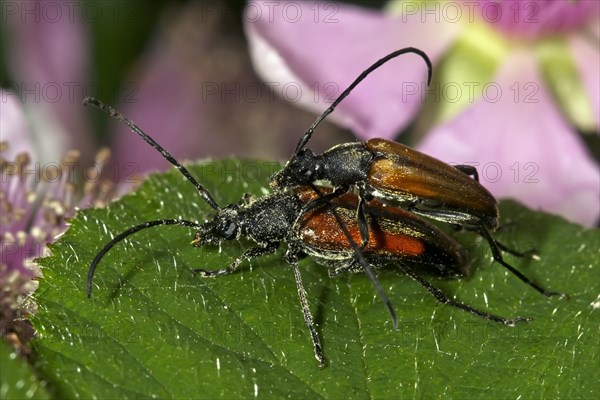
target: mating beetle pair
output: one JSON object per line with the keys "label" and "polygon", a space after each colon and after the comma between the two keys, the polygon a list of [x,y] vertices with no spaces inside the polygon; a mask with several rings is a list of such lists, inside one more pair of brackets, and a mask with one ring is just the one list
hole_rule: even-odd
{"label": "mating beetle pair", "polygon": [[[132,122],[98,100],[87,98],[83,103],[96,106],[127,125],[166,158],[195,186],[203,200],[217,212],[211,221],[202,224],[179,219],[163,219],[146,222],[124,231],[104,246],[91,263],[88,275],[87,292],[91,296],[93,276],[100,260],[114,245],[140,230],[161,225],[181,225],[197,229],[193,245],[200,246],[248,237],[258,245],[247,250],[224,269],[213,271],[198,269],[194,271],[204,277],[219,276],[234,272],[243,261],[275,252],[282,241],[288,246],[284,258],[292,267],[305,320],[311,334],[315,355],[321,368],[325,363],[321,344],[313,320],[297,263],[300,258],[307,255],[329,268],[331,277],[343,272],[365,271],[373,282],[397,325],[394,309],[370,267],[391,262],[428,290],[437,300],[489,320],[511,325],[526,318],[504,318],[481,311],[451,299],[416,273],[423,264],[436,267],[443,273],[454,275],[467,275],[466,253],[459,244],[421,216],[452,223],[475,231],[488,240],[495,259],[528,284],[548,296],[560,293],[549,292],[532,282],[502,259],[500,250],[511,251],[493,239],[489,232],[498,226],[496,200],[471,176],[478,177],[473,167],[453,167],[394,142],[378,139],[363,143],[353,143],[336,146],[319,157],[304,148],[318,124],[371,72],[391,59],[405,53],[417,53],[427,62],[431,80],[431,62],[421,50],[407,47],[389,54],[364,71],[315,122],[301,139],[292,158],[271,180],[276,192],[260,198],[246,196],[238,203],[221,208],[209,192],[170,154]],[[316,181],[327,180],[334,189],[316,186]],[[357,188],[358,196],[348,191]]]}

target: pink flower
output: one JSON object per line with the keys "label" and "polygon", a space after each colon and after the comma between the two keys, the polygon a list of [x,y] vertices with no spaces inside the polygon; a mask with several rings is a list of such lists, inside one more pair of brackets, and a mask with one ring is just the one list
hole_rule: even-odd
{"label": "pink flower", "polygon": [[[319,113],[367,66],[393,50],[408,46],[419,47],[435,62],[433,87],[425,88],[426,69],[417,57],[404,56],[381,68],[363,82],[331,115],[332,120],[350,129],[361,139],[380,137],[392,139],[412,122],[416,136],[427,133],[417,149],[451,163],[472,164],[479,167],[482,183],[498,197],[513,197],[531,207],[560,214],[571,220],[587,225],[594,225],[600,215],[600,176],[597,165],[576,132],[598,130],[600,122],[600,42],[598,28],[600,21],[600,1],[539,1],[392,2],[386,13],[329,2],[270,2],[256,1],[249,3],[244,16],[255,67],[265,80],[300,86],[304,95],[300,103]],[[336,93],[324,93],[325,84],[336,86]]]}
{"label": "pink flower", "polygon": [[[35,309],[28,296],[38,287],[35,279],[41,277],[41,272],[33,260],[47,254],[46,245],[67,229],[67,218],[72,217],[78,208],[103,206],[113,197],[115,186],[100,178],[102,169],[110,154],[105,150],[98,153],[95,164],[89,166],[84,175],[89,178],[82,184],[76,179],[79,155],[79,151],[68,151],[60,162],[40,162],[30,139],[32,135],[28,132],[32,119],[42,120],[40,116],[31,116],[31,109],[27,115],[15,98],[8,97],[2,107],[3,117],[0,121],[2,140],[0,144],[0,275],[0,290],[2,297],[0,304],[0,336],[4,337],[11,332],[20,336],[30,330],[21,322],[21,318]],[[0,96],[4,96],[5,92],[0,90]]]}

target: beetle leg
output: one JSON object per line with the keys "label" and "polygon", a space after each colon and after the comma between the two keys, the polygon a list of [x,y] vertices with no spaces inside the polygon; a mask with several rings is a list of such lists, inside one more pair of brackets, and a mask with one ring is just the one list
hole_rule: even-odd
{"label": "beetle leg", "polygon": [[369,278],[390,314],[393,324],[394,329],[397,329],[398,325],[396,313],[392,304],[365,257],[361,249],[354,241],[346,226],[341,219],[335,208],[332,208],[333,214],[339,226],[351,245],[354,251],[354,255],[357,265],[358,263]]}
{"label": "beetle leg", "polygon": [[225,269],[215,270],[195,269],[192,271],[194,274],[198,274],[202,277],[213,277],[231,274],[238,268],[242,261],[251,259],[273,253],[277,250],[279,243],[277,242],[271,242],[273,243],[268,243],[263,247],[255,247],[245,250],[243,254],[230,263]]}
{"label": "beetle leg", "polygon": [[[529,258],[539,260],[539,254],[536,248],[532,248],[523,252],[518,251],[503,244],[494,239],[499,248],[503,251],[513,255],[517,257],[524,258]],[[512,225],[516,225],[518,223],[514,222],[506,222],[499,226],[496,231],[500,231],[506,229]]]}
{"label": "beetle leg", "polygon": [[299,214],[301,216],[305,215],[306,213],[323,207],[328,204],[334,199],[344,194],[348,191],[348,187],[340,187],[336,188],[333,192],[327,194],[323,194],[314,187],[313,189],[317,193],[319,197],[307,203]]}
{"label": "beetle leg", "polygon": [[472,177],[475,181],[479,182],[479,178],[477,169],[473,166],[469,165],[455,165],[454,167],[464,173]]}
{"label": "beetle leg", "polygon": [[313,200],[308,202],[298,214],[298,216],[294,222],[292,231],[296,231],[296,228],[307,213],[314,210],[324,207],[330,203],[330,201],[346,193],[348,189],[345,187],[341,187],[337,188],[332,192],[327,194],[323,194],[316,186],[311,184],[312,190],[319,196]]}
{"label": "beetle leg", "polygon": [[499,263],[515,275],[521,280],[545,296],[549,297],[554,296],[559,296],[566,299],[567,295],[560,292],[555,292],[549,291],[539,285],[528,278],[505,261],[504,260],[501,253],[501,247],[493,238],[489,232],[485,227],[481,226],[478,232],[488,241],[494,260]]}
{"label": "beetle leg", "polygon": [[[394,309],[390,301],[366,259],[360,247],[355,242],[341,218],[337,212],[335,207],[331,207],[331,210],[339,226],[353,249],[356,262],[360,264],[362,268],[373,284],[376,290],[389,312],[392,319],[394,329],[397,329],[397,317]],[[318,188],[313,184],[311,184],[311,189],[321,197],[323,197]],[[300,215],[294,224],[294,228],[297,224],[298,220],[302,217],[302,213]],[[341,190],[341,188],[337,188],[336,190]]]}
{"label": "beetle leg", "polygon": [[463,310],[482,318],[488,320],[501,323],[508,326],[513,326],[518,322],[531,320],[529,318],[522,317],[510,318],[505,318],[488,313],[474,308],[466,304],[451,299],[440,290],[418,275],[411,269],[403,265],[399,265],[403,272],[421,285],[440,302]]}
{"label": "beetle leg", "polygon": [[325,360],[320,340],[315,326],[314,319],[310,310],[306,291],[303,284],[301,274],[298,267],[296,251],[289,248],[285,256],[286,261],[289,263],[293,270],[298,293],[305,322],[310,332],[313,344],[315,357],[319,363],[319,368],[323,368],[325,364]]}
{"label": "beetle leg", "polygon": [[[523,252],[518,251],[503,244],[495,239],[493,239],[499,249],[520,258],[529,258],[537,260],[539,259],[538,252],[535,248],[533,248]],[[480,234],[483,224],[480,220],[480,222],[472,226],[457,224],[452,225],[453,229],[457,231],[463,231],[474,232],[485,238],[485,235]]]}
{"label": "beetle leg", "polygon": [[357,208],[357,220],[361,237],[361,245],[360,247],[362,251],[367,246],[369,238],[369,226],[366,218],[365,209],[365,202],[369,201],[373,199],[370,188],[367,183],[357,183],[356,187],[359,193],[359,200]]}
{"label": "beetle leg", "polygon": [[360,196],[357,208],[357,220],[360,233],[361,237],[361,251],[367,246],[369,238],[369,227],[368,225],[364,207],[365,201],[364,197]]}
{"label": "beetle leg", "polygon": [[[488,237],[481,232],[485,227],[484,223],[480,220],[476,220],[471,222],[470,224],[464,224],[458,223],[452,224],[452,228],[456,231],[463,231],[474,232],[485,238],[489,242]],[[521,258],[526,258],[539,259],[537,250],[532,248],[524,252],[521,252],[507,246],[496,240],[492,238],[492,239],[496,245],[500,250]],[[432,214],[428,214],[414,208],[412,209],[408,210],[423,215],[432,217]]]}
{"label": "beetle leg", "polygon": [[363,267],[354,259],[347,261],[340,261],[332,262],[331,265],[333,268],[328,270],[328,274],[330,278],[334,278],[340,274],[346,272],[354,273],[363,272]]}

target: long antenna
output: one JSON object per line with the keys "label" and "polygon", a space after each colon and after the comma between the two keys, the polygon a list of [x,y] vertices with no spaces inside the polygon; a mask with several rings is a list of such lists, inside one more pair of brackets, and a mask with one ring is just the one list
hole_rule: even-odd
{"label": "long antenna", "polygon": [[220,210],[220,208],[214,199],[210,194],[191,174],[188,169],[182,165],[165,149],[161,146],[152,138],[141,130],[137,125],[110,106],[97,99],[90,97],[86,97],[83,101],[83,106],[91,105],[99,109],[108,114],[112,117],[127,125],[133,132],[137,134],[152,147],[161,153],[161,155],[179,170],[184,176],[184,177],[194,185],[202,198],[206,201],[209,206],[216,210]]}
{"label": "long antenna", "polygon": [[390,60],[401,55],[408,53],[413,53],[418,55],[426,62],[428,69],[428,77],[427,84],[430,85],[432,77],[432,64],[426,53],[419,49],[412,47],[407,47],[395,51],[380,59],[359,75],[352,83],[331,105],[327,110],[320,115],[304,134],[296,146],[293,157],[299,153],[310,139],[316,128],[328,115],[332,113],[335,109],[350,93],[354,88],[372,72]]}
{"label": "long antenna", "polygon": [[165,225],[178,225],[190,227],[199,228],[201,225],[195,222],[177,219],[160,219],[158,220],[148,221],[130,228],[118,235],[104,246],[97,254],[90,265],[88,273],[87,288],[87,294],[88,298],[91,297],[92,291],[92,281],[98,264],[107,252],[118,243],[122,241],[129,236],[144,229],[156,226]]}

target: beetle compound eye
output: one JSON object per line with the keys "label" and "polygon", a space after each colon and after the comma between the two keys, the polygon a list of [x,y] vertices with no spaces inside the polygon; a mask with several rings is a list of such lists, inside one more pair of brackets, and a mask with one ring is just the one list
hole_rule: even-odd
{"label": "beetle compound eye", "polygon": [[225,231],[225,235],[227,238],[231,238],[234,235],[237,230],[237,225],[233,222],[229,224],[229,225]]}
{"label": "beetle compound eye", "polygon": [[313,170],[309,168],[303,168],[300,173],[301,173],[309,182],[313,174]]}

